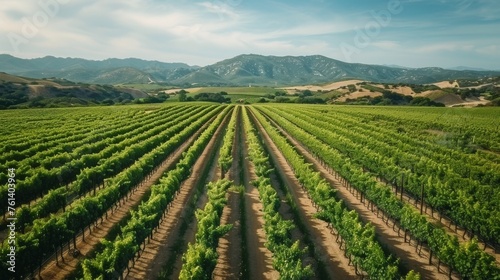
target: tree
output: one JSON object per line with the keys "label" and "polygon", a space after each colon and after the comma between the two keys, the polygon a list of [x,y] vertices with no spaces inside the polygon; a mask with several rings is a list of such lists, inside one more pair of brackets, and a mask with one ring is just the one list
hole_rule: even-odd
{"label": "tree", "polygon": [[108,98],[107,98],[105,99],[101,102],[103,105],[114,105],[114,101]]}
{"label": "tree", "polygon": [[301,95],[303,97],[311,96],[313,95],[311,91],[308,89],[307,89],[303,91]]}
{"label": "tree", "polygon": [[187,98],[186,93],[185,91],[181,90],[178,94],[179,97],[178,98],[180,102],[185,102]]}

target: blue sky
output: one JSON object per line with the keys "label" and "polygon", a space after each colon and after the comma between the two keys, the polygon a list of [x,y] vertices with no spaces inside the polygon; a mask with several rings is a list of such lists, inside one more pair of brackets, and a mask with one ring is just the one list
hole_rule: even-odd
{"label": "blue sky", "polygon": [[425,67],[430,66],[447,67],[466,66],[490,69],[500,69],[500,1],[496,0],[313,0],[306,1],[216,0],[193,1],[189,0],[164,1],[156,0],[131,0],[127,1],[111,0],[24,0],[20,1],[4,1],[0,7],[0,35],[0,53],[6,53],[25,58],[41,57],[48,55],[63,57],[79,57],[98,60],[113,57],[121,58],[132,57],[169,62],[183,62],[193,65],[206,65],[241,54],[248,53],[267,55],[309,55],[318,54],[349,62]]}

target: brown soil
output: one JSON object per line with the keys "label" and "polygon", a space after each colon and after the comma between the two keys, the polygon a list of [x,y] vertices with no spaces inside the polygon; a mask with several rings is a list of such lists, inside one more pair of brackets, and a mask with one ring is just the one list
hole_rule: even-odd
{"label": "brown soil", "polygon": [[464,101],[458,95],[449,93],[451,94],[446,94],[440,97],[433,100],[433,101],[438,102],[440,102],[446,105],[446,106],[450,106],[464,103]]}
{"label": "brown soil", "polygon": [[290,192],[298,208],[300,217],[303,223],[306,227],[307,233],[312,241],[316,250],[316,259],[320,260],[324,265],[327,273],[330,279],[355,279],[356,275],[353,266],[349,266],[348,261],[343,252],[335,241],[335,237],[327,227],[327,223],[313,217],[318,212],[305,192],[301,187],[291,168],[286,161],[282,153],[270,138],[258,121],[255,121],[267,147],[269,147],[270,155],[275,163],[276,170],[284,180],[285,185],[288,186]]}
{"label": "brown soil", "polygon": [[339,102],[344,102],[348,99],[355,99],[360,98],[365,96],[369,96],[372,98],[379,97],[377,96],[382,96],[382,93],[378,92],[371,92],[365,89],[362,90],[364,91],[358,91],[351,93],[349,93],[335,100]]}
{"label": "brown soil", "polygon": [[272,267],[272,253],[265,247],[266,237],[264,230],[263,206],[259,198],[258,190],[250,184],[250,182],[257,179],[254,165],[248,159],[248,148],[246,140],[246,133],[243,133],[243,141],[244,171],[245,177],[244,181],[245,191],[244,200],[245,198],[246,231],[249,265],[249,279],[279,279],[279,273]]}
{"label": "brown soil", "polygon": [[228,206],[224,208],[221,219],[221,225],[232,224],[233,228],[224,236],[219,239],[219,245],[217,249],[217,252],[219,256],[216,266],[213,273],[213,279],[239,279],[241,275],[241,236],[240,211],[239,213],[240,196],[238,192],[232,191],[228,191]]}
{"label": "brown soil", "polygon": [[[221,219],[221,225],[232,224],[232,229],[225,235],[219,239],[219,244],[217,251],[219,257],[213,273],[213,279],[239,279],[241,275],[242,255],[241,221],[240,202],[240,194],[234,190],[228,190],[228,203],[223,211]],[[235,134],[235,138],[233,142],[232,153],[233,163],[227,175],[236,187],[242,183],[239,177],[241,168],[239,165],[240,159],[241,141],[241,106],[237,112],[237,118]]]}
{"label": "brown soil", "polygon": [[339,177],[332,170],[328,170],[304,148],[302,144],[297,141],[279,127],[280,130],[297,149],[299,153],[303,155],[308,162],[312,163],[314,168],[321,173],[322,177],[326,179],[337,191],[337,196],[343,200],[349,209],[353,209],[358,213],[361,220],[370,223],[374,226],[378,239],[389,248],[394,255],[399,258],[401,263],[406,267],[419,273],[423,279],[448,279],[447,274],[448,268],[438,271],[437,267],[429,264],[428,255],[430,254],[423,249],[421,255],[417,254],[414,246],[405,242],[404,236],[393,230],[393,227],[380,218],[376,213],[371,211],[365,204],[361,203],[357,195],[350,193]]}
{"label": "brown soil", "polygon": [[434,83],[432,84],[435,85],[441,88],[452,88],[459,87],[459,83],[458,85],[457,81],[452,81],[454,82],[450,84],[449,81],[444,81],[440,82]]}
{"label": "brown soil", "polygon": [[[391,90],[391,91],[404,95],[414,95],[416,94],[411,87],[405,86],[396,86],[396,88],[394,85],[390,86]],[[373,85],[379,87],[384,88],[384,85],[379,84],[377,85]]]}
{"label": "brown soil", "polygon": [[30,90],[29,94],[29,98],[35,98],[41,96],[46,92],[45,85],[30,85],[28,86]]}
{"label": "brown soil", "polygon": [[187,148],[198,136],[204,130],[204,126],[192,136],[169,156],[160,166],[157,170],[141,182],[136,190],[128,196],[128,200],[124,203],[115,211],[108,210],[108,220],[104,219],[105,215],[103,215],[104,222],[100,224],[93,230],[91,234],[86,230],[85,237],[85,241],[82,240],[82,234],[77,236],[77,247],[81,255],[75,258],[71,256],[70,251],[66,249],[64,255],[65,262],[56,263],[56,260],[52,260],[43,267],[40,275],[40,279],[63,279],[75,271],[79,264],[80,260],[84,259],[102,239],[106,237],[115,224],[127,216],[131,210],[140,202],[143,196],[147,191],[163,174],[170,167],[180,158],[182,154]]}
{"label": "brown soil", "polygon": [[290,87],[282,88],[282,89],[286,90],[291,94],[295,93],[295,91],[304,90],[308,89],[309,90],[314,91],[323,90],[332,91],[330,90],[340,89],[340,88],[351,84],[355,85],[364,81],[360,80],[346,80],[348,81],[344,81],[336,82],[332,83],[321,86],[315,85],[309,85]]}
{"label": "brown soil", "polygon": [[[280,200],[280,206],[278,212],[284,220],[289,220],[295,223],[295,215],[291,207],[288,202],[285,194],[280,187],[281,184],[278,178],[279,174],[275,171],[270,173],[271,184],[277,193]],[[302,231],[299,227],[295,226],[291,231],[291,238],[293,242],[299,241],[302,249],[306,248],[305,247],[305,238],[307,233],[302,232]],[[304,266],[311,265],[317,272],[318,265],[316,260],[314,256],[307,254],[302,259]],[[296,218],[300,219],[299,217]]]}
{"label": "brown soil", "polygon": [[[153,234],[153,238],[145,247],[144,251],[126,276],[126,279],[152,279],[156,278],[162,269],[165,263],[169,262],[171,258],[177,255],[173,248],[173,244],[176,244],[179,239],[190,235],[194,236],[195,227],[189,228],[185,236],[180,236],[180,230],[183,220],[187,218],[187,210],[186,206],[196,192],[196,187],[200,182],[203,173],[208,166],[213,153],[216,148],[217,141],[220,137],[228,119],[226,115],[226,118],[216,131],[201,155],[192,167],[192,172],[189,178],[183,182],[180,191],[168,208],[166,218],[161,222],[157,231]],[[176,263],[172,277],[178,276],[182,263],[182,258],[176,259]],[[211,173],[216,173],[213,169]]]}
{"label": "brown soil", "polygon": [[[174,268],[170,279],[178,279],[183,265],[182,254],[186,252],[189,244],[195,244],[195,237],[197,230],[197,222],[195,217],[193,216],[186,230],[182,235],[178,231],[175,235],[177,236],[177,241],[173,244],[177,243],[181,244],[180,252],[183,252],[175,255],[176,259],[174,264]],[[217,171],[218,146],[213,148],[217,150],[217,154],[210,163],[210,170],[208,176],[206,177],[206,181],[216,181],[220,179],[219,174]],[[203,192],[196,202],[196,209],[203,209],[208,201],[207,190],[205,186]],[[200,184],[201,184],[201,180],[200,176],[197,176],[196,183],[194,184],[194,188]],[[185,219],[191,219],[184,214]],[[206,169],[208,166],[205,166]]]}

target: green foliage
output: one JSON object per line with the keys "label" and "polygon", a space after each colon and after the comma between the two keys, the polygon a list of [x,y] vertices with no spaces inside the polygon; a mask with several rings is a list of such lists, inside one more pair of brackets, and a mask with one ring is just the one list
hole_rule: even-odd
{"label": "green foliage", "polygon": [[236,124],[237,117],[240,107],[236,106],[234,109],[230,120],[225,134],[223,139],[223,143],[220,150],[218,162],[222,171],[222,177],[228,171],[232,164],[233,160],[232,156],[232,152],[233,144],[235,136]]}
{"label": "green foliage", "polygon": [[28,101],[28,95],[29,91],[28,87],[24,84],[20,84],[9,82],[3,82],[5,83],[0,82],[0,109],[5,109],[11,106],[23,103]]}
{"label": "green foliage", "polygon": [[327,102],[323,99],[318,97],[300,97],[296,99],[295,98],[295,103],[310,104],[324,104]]}
{"label": "green foliage", "polygon": [[406,275],[405,280],[419,280],[421,279],[420,274],[419,274],[413,270],[412,270]]}
{"label": "green foliage", "polygon": [[356,85],[351,84],[347,86],[347,90],[348,89],[350,93],[355,92],[357,89]]}
{"label": "green foliage", "polygon": [[444,107],[446,106],[442,103],[436,102],[431,100],[431,99],[423,97],[415,97],[410,101],[409,105],[414,106],[425,106],[440,107]]}
{"label": "green foliage", "polygon": [[313,96],[313,92],[312,94],[311,90],[307,89],[303,91],[302,92],[299,96],[302,97],[308,97]]}
{"label": "green foliage", "polygon": [[[420,97],[413,97],[408,95],[404,95],[387,90],[379,89],[382,90],[382,96],[373,97],[369,96],[364,96],[360,98],[356,99],[347,99],[345,104],[368,105],[400,105],[419,106],[423,106],[444,107],[445,105],[441,103],[432,101],[428,98]],[[362,87],[374,88],[373,86],[365,85]]]}
{"label": "green foliage", "polygon": [[[121,272],[127,266],[128,262],[138,250],[139,246],[145,242],[145,238],[158,226],[162,218],[162,214],[165,210],[167,206],[173,199],[175,194],[179,189],[182,183],[190,174],[190,169],[202,152],[229,110],[227,106],[224,111],[220,114],[188,149],[176,166],[176,168],[166,173],[160,180],[160,184],[152,186],[151,194],[147,201],[143,202],[139,207],[138,211],[132,213],[132,217],[122,229],[122,236],[134,236],[134,240],[123,245],[119,237],[114,242],[108,243],[109,249],[98,254],[95,258],[97,263],[101,260],[108,260],[113,258],[114,252],[120,249],[125,252],[120,258],[119,266],[114,265],[115,271]],[[95,279],[105,274],[110,269],[110,265],[99,269],[91,270],[87,270],[87,274],[84,273],[84,278]],[[204,236],[206,240],[218,240],[219,234],[223,233],[227,228],[208,230],[202,226],[199,227],[205,232],[212,235]],[[214,257],[212,253],[208,252],[207,254],[200,254],[201,258],[208,256]],[[202,264],[207,265],[214,261],[202,261]],[[224,182],[225,188],[229,187],[229,183]],[[222,206],[219,213],[222,213]]]}
{"label": "green foliage", "polygon": [[[173,107],[172,114],[146,124],[140,122],[127,126],[122,123],[117,124],[115,129],[110,130],[106,128],[101,131],[93,131],[97,133],[89,139],[74,142],[72,146],[65,146],[69,149],[74,146],[74,151],[70,154],[66,152],[55,155],[51,155],[56,151],[48,151],[37,156],[47,158],[43,160],[34,160],[29,157],[18,162],[21,167],[17,170],[17,175],[25,179],[18,183],[19,203],[24,203],[42,196],[45,192],[50,191],[38,202],[29,208],[31,220],[25,220],[23,226],[31,224],[34,219],[46,217],[50,213],[54,213],[66,205],[66,194],[72,196],[84,194],[102,183],[104,179],[116,175],[124,168],[131,165],[148,151],[159,145],[207,113],[211,109],[200,107],[192,110],[193,115],[179,123],[179,118],[185,114],[182,109]],[[141,170],[127,177],[124,181],[133,182],[139,177]],[[4,185],[0,190],[0,195],[7,195],[7,189]],[[68,188],[60,188],[54,191],[51,189],[61,187],[71,182]],[[35,150],[44,149],[44,146],[36,146]],[[30,168],[35,166],[34,164],[41,165],[37,168]]]}
{"label": "green foliage", "polygon": [[[198,111],[198,116],[177,115],[177,124],[171,125],[168,129],[162,128],[165,132],[154,136],[146,134],[145,138],[152,142],[139,143],[138,150],[131,150],[127,155],[131,161],[128,166],[123,164],[124,159],[113,157],[109,158],[111,179],[106,183],[106,188],[99,191],[93,196],[86,196],[73,203],[71,208],[63,213],[44,218],[35,215],[45,215],[64,204],[64,187],[48,194],[33,207],[23,210],[18,214],[23,226],[27,226],[37,217],[28,233],[17,235],[18,240],[22,240],[23,245],[17,248],[16,256],[21,260],[31,260],[31,265],[19,265],[16,270],[19,275],[26,275],[55,251],[72,239],[83,229],[101,217],[109,208],[114,206],[120,198],[128,193],[172,152],[213,116],[224,108],[217,106],[202,106],[205,110]],[[146,234],[145,227],[152,227],[159,212],[157,206],[167,206],[156,194],[153,187],[150,204],[141,205],[139,211],[134,214],[130,225],[125,227],[127,231],[134,232],[133,237],[142,237]],[[131,243],[124,233],[123,240],[112,246],[116,249],[106,251],[108,255],[101,260],[107,260],[117,267],[102,267],[99,274],[108,275],[109,271],[122,266],[125,261],[120,257],[112,255],[115,250],[122,250],[121,245]],[[204,146],[202,141],[209,141],[210,135],[219,124],[222,117],[218,117],[209,130],[201,135],[196,147],[191,153],[199,154]],[[92,182],[93,174],[102,176],[103,169],[96,167],[94,174],[88,168],[77,182]],[[35,180],[22,180],[23,184],[38,182],[48,182],[50,173],[37,171],[33,174],[45,176]],[[186,176],[190,162],[181,162],[183,169],[182,176]],[[136,249],[132,246],[125,245],[123,257],[130,256],[129,248]],[[1,256],[2,262],[2,270],[6,267],[6,253]],[[118,131],[110,132],[110,139],[122,134]],[[35,188],[53,187],[52,183]],[[8,248],[5,242],[2,246],[2,252]],[[22,179],[23,169],[18,168],[19,174]],[[176,107],[186,114],[191,114],[180,107]],[[19,194],[25,188],[20,183]],[[46,148],[40,146],[31,152]],[[56,133],[54,138],[60,138],[60,134]],[[89,267],[99,267],[89,263]],[[99,163],[104,164],[106,157]],[[173,195],[167,188],[166,193]],[[19,195],[19,202],[24,197]],[[144,125],[139,119],[140,127]],[[160,113],[159,118],[165,118]],[[115,121],[117,116],[111,116]],[[62,139],[63,144],[68,140]],[[141,239],[133,242],[142,242]],[[4,192],[3,186],[0,193]],[[63,164],[60,168],[66,168]],[[61,177],[62,183],[65,177]]]}
{"label": "green foliage", "polygon": [[[222,103],[231,103],[231,99],[229,98],[223,97],[225,96],[221,93],[199,93],[194,96],[194,100],[201,101],[215,102]],[[227,94],[228,93],[224,94],[227,95]]]}
{"label": "green foliage", "polygon": [[184,102],[188,100],[187,99],[186,91],[181,90],[181,91],[177,93],[178,95],[178,99],[180,102]]}
{"label": "green foliage", "polygon": [[281,97],[276,97],[275,100],[276,103],[288,103],[292,100],[290,98],[279,96]]}
{"label": "green foliage", "polygon": [[388,85],[386,89],[386,87],[382,88],[375,86],[364,83],[361,86],[361,88],[367,89],[371,92],[378,92],[382,93],[386,91],[387,91]]}
{"label": "green foliage", "polygon": [[[409,137],[364,123],[367,119],[354,121],[348,117],[323,115],[313,111],[269,109],[262,107],[263,111],[277,122],[323,160],[327,164],[334,169],[354,187],[386,214],[398,222],[403,229],[408,231],[418,242],[427,244],[442,262],[446,263],[465,278],[478,279],[493,279],[499,275],[499,270],[492,257],[474,245],[475,241],[460,243],[430,222],[412,207],[398,200],[389,187],[378,182],[375,176],[381,176],[388,182],[404,173],[405,189],[419,196],[423,184],[426,190],[425,197],[438,210],[449,209],[451,216],[461,218],[454,220],[468,228],[474,228],[491,242],[496,242],[498,229],[497,222],[499,216],[495,206],[498,194],[490,187],[487,196],[483,196],[480,185],[469,179],[462,179],[451,171],[466,166],[472,157],[464,157],[464,162],[457,161],[457,165],[444,167],[454,160],[450,153],[436,153],[431,149],[437,149],[433,145],[423,148],[415,148],[419,143]],[[318,216],[337,224],[340,219],[333,217],[328,218],[328,213],[322,213]],[[424,155],[430,157],[444,156],[440,163],[431,163],[431,159],[424,160]],[[413,157],[410,151],[418,149],[418,157]],[[480,202],[474,202],[476,196],[481,197]],[[413,160],[421,161],[419,163],[409,164]],[[477,177],[482,180],[487,177]],[[405,141],[399,142],[402,137]]]}
{"label": "green foliage", "polygon": [[212,273],[217,263],[218,255],[216,252],[219,238],[225,235],[232,227],[232,225],[227,225],[221,226],[220,223],[222,212],[227,203],[226,194],[227,190],[231,187],[232,183],[226,179],[207,184],[209,199],[204,209],[196,211],[196,218],[198,223],[194,244],[190,243],[187,250],[182,257],[183,263],[179,279],[212,279]]}
{"label": "green foliage", "polygon": [[[397,262],[390,257],[386,257],[380,245],[375,239],[374,228],[369,225],[363,225],[359,220],[357,213],[353,211],[349,211],[343,206],[342,202],[335,199],[334,192],[326,181],[295,151],[294,147],[290,145],[284,137],[278,133],[262,115],[259,111],[254,110],[256,116],[259,121],[264,127],[273,141],[280,149],[289,163],[292,167],[297,178],[300,183],[309,194],[311,198],[320,210],[317,217],[324,220],[337,230],[338,234],[341,238],[341,242],[345,244],[346,253],[357,269],[359,267],[363,270],[373,279],[398,279],[398,271]],[[293,134],[302,133],[297,128]],[[273,116],[270,111],[265,110],[266,114]],[[274,121],[279,121],[278,117],[273,117]],[[263,107],[258,108],[264,111]]]}
{"label": "green foliage", "polygon": [[294,227],[293,222],[288,220],[284,220],[278,212],[280,204],[279,196],[270,183],[269,175],[272,170],[269,161],[255,130],[252,125],[247,112],[246,107],[243,107],[243,125],[247,136],[249,157],[254,165],[258,179],[252,183],[258,188],[260,199],[263,205],[264,217],[264,229],[267,240],[265,245],[273,254],[273,266],[279,273],[281,279],[309,279],[314,275],[310,264],[304,268],[301,260],[307,249],[300,250],[299,242],[292,242],[291,231]]}
{"label": "green foliage", "polygon": [[213,248],[208,248],[202,243],[198,243],[192,244],[190,243],[186,252],[183,256],[183,265],[178,279],[208,280],[212,279],[212,272],[216,265],[218,256],[216,252]]}

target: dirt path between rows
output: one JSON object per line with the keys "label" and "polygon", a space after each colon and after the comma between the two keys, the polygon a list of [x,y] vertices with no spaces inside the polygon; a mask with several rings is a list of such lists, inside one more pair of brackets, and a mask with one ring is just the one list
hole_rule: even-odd
{"label": "dirt path between rows", "polygon": [[272,267],[272,253],[265,247],[266,237],[264,230],[263,206],[259,198],[259,191],[249,183],[257,178],[254,165],[248,159],[248,148],[245,130],[242,134],[243,141],[242,145],[244,161],[243,162],[245,194],[244,193],[245,205],[245,219],[246,223],[245,227],[247,240],[246,240],[248,251],[249,279],[279,279],[279,273]]}
{"label": "dirt path between rows", "polygon": [[[232,224],[232,229],[225,235],[219,239],[219,244],[217,251],[219,257],[213,273],[213,279],[221,280],[224,279],[240,279],[242,275],[242,247],[241,228],[240,195],[238,191],[229,189],[227,196],[228,198],[227,206],[224,208],[221,219],[221,225]],[[237,114],[236,126],[232,149],[232,156],[233,160],[231,168],[226,176],[233,181],[234,186],[238,186],[241,184],[240,173],[241,169],[240,165],[241,149],[241,107],[235,109]]]}
{"label": "dirt path between rows", "polygon": [[422,279],[449,279],[446,275],[438,271],[437,267],[429,264],[428,257],[425,252],[420,255],[415,252],[415,248],[404,241],[404,236],[401,236],[383,221],[354,195],[348,191],[344,184],[337,177],[328,170],[304,148],[302,144],[297,141],[275,123],[273,122],[274,126],[278,128],[281,133],[294,145],[299,153],[309,162],[313,164],[314,169],[320,172],[322,177],[326,179],[337,191],[337,196],[344,201],[347,207],[356,211],[363,222],[370,223],[374,226],[378,240],[387,246],[394,255],[400,259],[400,263],[405,267],[420,273]]}
{"label": "dirt path between rows", "polygon": [[[461,243],[472,240],[473,237],[470,231],[466,231],[466,229],[459,226],[449,218],[433,208],[425,202],[426,198],[425,197],[422,206],[420,197],[416,198],[409,195],[406,189],[403,193],[403,198],[408,204],[418,211],[425,215],[428,220],[438,228],[443,228],[450,236],[456,236]],[[478,239],[478,244],[482,247],[485,252],[495,258],[497,265],[500,265],[500,254],[496,252],[493,246]],[[400,197],[401,193],[398,186],[392,184],[383,178],[372,174],[370,175],[379,182],[391,187],[391,191],[398,197]],[[320,162],[324,164],[322,160],[317,158]],[[421,212],[421,205],[423,210]]]}
{"label": "dirt path between rows", "polygon": [[[95,190],[93,189],[86,191],[83,195],[78,195],[74,193],[73,195],[67,198],[66,208],[68,208],[73,204],[78,201],[90,195],[97,190],[98,191],[105,187],[103,182],[97,186]],[[43,200],[45,195],[35,198],[27,202],[25,202],[16,206],[16,212],[24,206],[31,208],[35,207],[37,204]],[[0,243],[3,243],[9,232],[6,228],[0,231]],[[45,218],[52,214],[58,215],[64,212],[62,208],[56,211],[45,216],[40,218]],[[3,225],[6,221],[5,222],[6,215],[0,215],[0,225]],[[64,186],[60,186],[56,188],[50,190],[52,191],[64,188],[68,188],[68,185]],[[118,142],[112,145],[117,145],[128,139],[123,139]],[[26,229],[31,229],[34,221],[27,226]],[[115,151],[112,156],[116,154],[121,151]],[[127,131],[126,133],[133,132],[131,131]],[[95,154],[98,152],[94,153],[93,152],[89,154]],[[32,156],[35,156],[39,153],[37,153]],[[67,162],[63,164],[70,164]],[[94,142],[94,144],[98,142]],[[72,184],[74,182],[68,184]]]}
{"label": "dirt path between rows", "polygon": [[288,186],[290,192],[298,208],[298,212],[301,220],[306,227],[307,232],[314,245],[316,252],[316,258],[324,264],[326,272],[330,279],[357,279],[353,266],[349,266],[347,258],[343,257],[344,253],[335,241],[335,236],[331,234],[327,223],[312,216],[317,213],[317,209],[313,206],[312,201],[308,198],[306,193],[302,189],[293,171],[286,161],[282,153],[274,143],[258,121],[254,117],[254,122],[261,134],[273,160],[276,164],[275,166],[276,170],[283,179],[284,183]]}
{"label": "dirt path between rows", "polygon": [[219,239],[219,245],[217,249],[217,252],[219,256],[216,266],[213,273],[213,279],[240,279],[241,275],[241,230],[241,213],[239,212],[240,196],[238,192],[229,189],[228,194],[228,205],[224,208],[221,219],[221,225],[232,224],[233,226],[231,230],[225,235]]}
{"label": "dirt path between rows", "polygon": [[[169,276],[170,279],[178,279],[182,268],[183,262],[182,258],[183,254],[187,251],[189,243],[193,244],[197,241],[195,239],[198,225],[194,212],[191,217],[182,214],[189,222],[186,231],[183,233],[178,232],[174,235],[177,235],[177,241],[174,243],[180,244],[180,248],[176,255],[170,256],[176,258],[174,263],[172,272]],[[205,182],[214,182],[220,179],[220,171],[218,167],[217,161],[219,153],[219,147],[218,143],[213,149],[216,154],[212,157],[212,161],[207,164],[205,168],[210,168],[208,175],[204,179]],[[208,198],[206,185],[203,185],[203,190],[199,197],[197,198],[195,211],[198,209],[203,209],[206,205],[208,201]],[[196,178],[197,183],[192,187],[197,188],[203,179],[201,176]],[[182,222],[186,222],[185,220]]]}
{"label": "dirt path between rows", "polygon": [[[155,279],[159,274],[163,267],[175,254],[173,246],[179,238],[179,234],[183,220],[187,218],[187,207],[186,206],[196,192],[196,186],[201,183],[204,172],[210,163],[217,141],[221,135],[228,118],[226,118],[216,131],[214,135],[205,148],[201,155],[196,161],[192,168],[192,172],[189,178],[182,183],[179,194],[175,198],[168,210],[166,217],[161,223],[150,242],[145,247],[144,251],[124,279],[136,279],[140,280],[149,279]],[[180,266],[177,270],[177,275],[179,274]]]}
{"label": "dirt path between rows", "polygon": [[90,233],[86,229],[85,240],[84,242],[81,234],[77,236],[77,247],[80,252],[79,256],[75,258],[71,255],[69,250],[65,249],[64,256],[65,262],[59,262],[58,265],[54,259],[43,267],[39,279],[64,279],[78,268],[79,262],[85,258],[101,240],[107,236],[116,223],[117,223],[127,216],[133,208],[139,204],[144,195],[155,182],[162,176],[164,172],[176,163],[187,148],[199,135],[210,122],[203,126],[184,143],[178,148],[151,174],[145,178],[133,192],[127,196],[128,198],[125,203],[122,203],[117,210],[113,211],[111,209],[107,211],[108,219],[102,217],[103,222],[100,224]]}

